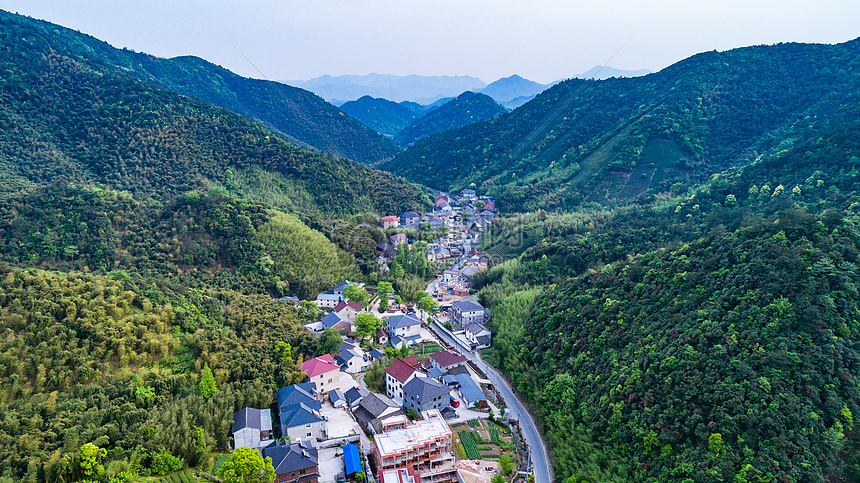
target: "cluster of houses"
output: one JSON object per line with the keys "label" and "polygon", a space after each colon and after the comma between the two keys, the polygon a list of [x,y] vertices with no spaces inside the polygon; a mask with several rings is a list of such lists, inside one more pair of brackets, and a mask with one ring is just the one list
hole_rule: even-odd
{"label": "cluster of houses", "polygon": [[[420,363],[415,355],[394,360],[385,371],[386,394],[373,393],[359,387],[340,388],[340,367],[329,354],[303,362],[302,370],[309,380],[282,388],[276,394],[280,439],[274,439],[272,415],[269,409],[244,408],[234,414],[232,430],[234,448],[247,447],[257,449],[263,457],[272,457],[277,482],[293,481],[317,483],[319,479],[318,444],[329,437],[326,417],[321,414],[322,401],[327,398],[336,406],[349,410],[354,420],[373,438],[371,454],[381,482],[388,481],[401,473],[415,481],[458,482],[451,430],[445,419],[457,415],[452,405],[459,406],[459,400],[451,395],[452,389],[459,389],[463,402],[470,406],[487,402],[483,392],[470,376],[464,355],[449,350],[433,353]],[[348,449],[346,444],[344,452],[347,470],[361,471],[361,464],[349,464],[349,459],[358,460],[357,448]],[[354,457],[347,457],[354,451]]]}
{"label": "cluster of houses", "polygon": [[[458,259],[477,248],[479,238],[496,216],[496,208],[492,199],[485,196],[478,197],[474,190],[466,189],[457,196],[439,192],[435,198],[433,210],[423,215],[408,211],[397,216],[393,215],[380,218],[380,224],[383,229],[418,229],[424,222],[434,231],[444,226],[447,227],[447,234],[427,244],[427,261],[443,263],[450,259]],[[377,260],[382,274],[388,270],[388,264],[394,259],[398,245],[409,243],[405,233],[396,233],[386,241],[378,242],[377,247],[379,255]]]}

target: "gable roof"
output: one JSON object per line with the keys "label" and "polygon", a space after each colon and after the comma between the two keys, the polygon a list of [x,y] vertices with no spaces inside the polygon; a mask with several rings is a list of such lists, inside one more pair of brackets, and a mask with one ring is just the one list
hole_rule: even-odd
{"label": "gable roof", "polygon": [[387,222],[398,221],[398,217],[395,215],[389,215],[391,216],[386,216],[381,218],[382,223],[383,222]]}
{"label": "gable roof", "polygon": [[367,390],[361,387],[354,387],[344,392],[344,397],[350,406],[369,394]]}
{"label": "gable roof", "polygon": [[339,313],[348,307],[356,311],[361,311],[361,305],[359,302],[351,301],[344,301],[346,300],[340,302],[333,308],[332,312]]}
{"label": "gable roof", "polygon": [[412,396],[420,403],[434,399],[438,397],[449,393],[450,389],[445,385],[433,379],[425,377],[415,377],[403,386],[403,390],[406,395]]}
{"label": "gable roof", "polygon": [[485,332],[490,332],[483,325],[476,323],[470,323],[465,327],[465,331],[466,331],[476,336]]}
{"label": "gable roof", "polygon": [[399,409],[399,406],[383,395],[374,393],[370,393],[361,400],[360,407],[367,411],[374,419],[386,413],[387,411]]}
{"label": "gable roof", "polygon": [[407,314],[394,316],[387,319],[387,326],[395,329],[398,328],[409,327],[417,325],[421,323],[412,312]]}
{"label": "gable roof", "polygon": [[318,375],[332,371],[340,370],[330,354],[325,354],[306,361],[302,365],[302,370],[310,379]]}
{"label": "gable roof", "polygon": [[335,312],[331,311],[319,320],[324,324],[326,328],[333,328],[336,324],[345,319]]}
{"label": "gable roof", "polygon": [[271,444],[261,449],[260,452],[264,459],[271,456],[276,475],[279,475],[318,466],[318,450],[314,448],[306,441],[302,441],[293,443],[287,442],[276,441]]}
{"label": "gable roof", "polygon": [[464,300],[462,301],[454,301],[451,303],[453,307],[463,312],[482,311],[485,309],[481,304],[470,300]]}
{"label": "gable roof", "polygon": [[397,234],[391,235],[390,239],[395,242],[398,241],[406,241],[407,239],[406,235],[403,233],[395,233]]}
{"label": "gable roof", "polygon": [[420,366],[415,355],[413,355],[406,358],[395,359],[388,368],[385,369],[385,373],[393,377],[402,383],[406,381],[414,372],[419,371],[420,373]]}
{"label": "gable roof", "polygon": [[231,432],[236,433],[242,429],[249,428],[264,431],[271,431],[271,412],[267,409],[258,409],[247,407],[234,413],[232,430]]}
{"label": "gable roof", "polygon": [[278,407],[281,409],[301,403],[310,404],[316,401],[314,394],[316,390],[315,383],[309,382],[287,386],[278,390],[277,395]]}
{"label": "gable roof", "polygon": [[303,403],[300,403],[289,407],[285,408],[280,411],[281,423],[283,427],[289,428],[317,422],[325,421],[319,413],[319,408],[312,407]]}
{"label": "gable roof", "polygon": [[441,367],[446,367],[465,362],[466,361],[466,357],[462,355],[453,353],[449,350],[432,353],[429,357],[438,363]]}
{"label": "gable roof", "polygon": [[460,385],[459,391],[464,401],[467,405],[471,405],[480,400],[486,400],[486,396],[480,388],[469,375],[462,374],[458,374],[453,376]]}
{"label": "gable roof", "polygon": [[411,211],[408,211],[401,214],[401,218],[417,218],[420,216],[416,213]]}

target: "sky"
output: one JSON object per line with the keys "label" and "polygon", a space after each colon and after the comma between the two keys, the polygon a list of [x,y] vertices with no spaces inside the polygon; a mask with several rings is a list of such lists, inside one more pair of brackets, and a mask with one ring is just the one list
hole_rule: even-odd
{"label": "sky", "polygon": [[46,20],[95,36],[119,48],[124,47],[162,57],[196,55],[244,76],[274,80],[306,80],[323,75],[368,74],[470,75],[488,82],[515,74],[542,83],[569,78],[600,64],[627,70],[648,69],[654,72],[699,52],[782,42],[838,43],[860,37],[860,3],[856,0],[659,0],[595,0],[591,1],[531,0],[117,0],[0,0],[1,9]]}

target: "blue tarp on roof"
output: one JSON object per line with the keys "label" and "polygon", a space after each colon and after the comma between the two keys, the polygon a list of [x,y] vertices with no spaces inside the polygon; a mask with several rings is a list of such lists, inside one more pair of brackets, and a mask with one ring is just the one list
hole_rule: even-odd
{"label": "blue tarp on roof", "polygon": [[347,476],[362,471],[361,463],[359,458],[358,447],[354,444],[348,444],[343,447],[344,451],[344,455],[345,467]]}

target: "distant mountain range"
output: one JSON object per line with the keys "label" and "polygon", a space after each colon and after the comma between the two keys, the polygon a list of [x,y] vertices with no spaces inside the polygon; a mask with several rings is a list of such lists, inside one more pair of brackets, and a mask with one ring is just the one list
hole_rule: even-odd
{"label": "distant mountain range", "polygon": [[430,104],[444,97],[455,97],[466,91],[478,91],[486,87],[486,83],[478,78],[467,76],[424,76],[418,75],[398,76],[371,73],[367,75],[353,75],[333,76],[327,75],[304,81],[298,80],[284,82],[290,85],[312,91],[335,105],[339,105],[351,100],[356,100],[364,96],[388,99],[395,102],[410,101],[420,104]]}
{"label": "distant mountain range", "polygon": [[581,74],[574,76],[575,78],[584,79],[590,79],[603,80],[615,77],[638,77],[652,73],[653,72],[647,69],[631,70],[622,70],[607,66],[600,66],[598,65]]}
{"label": "distant mountain range", "polygon": [[415,103],[408,105],[370,96],[363,96],[357,100],[344,103],[339,107],[342,111],[357,119],[367,126],[389,137],[393,137],[395,135],[426,111],[426,107]]}

